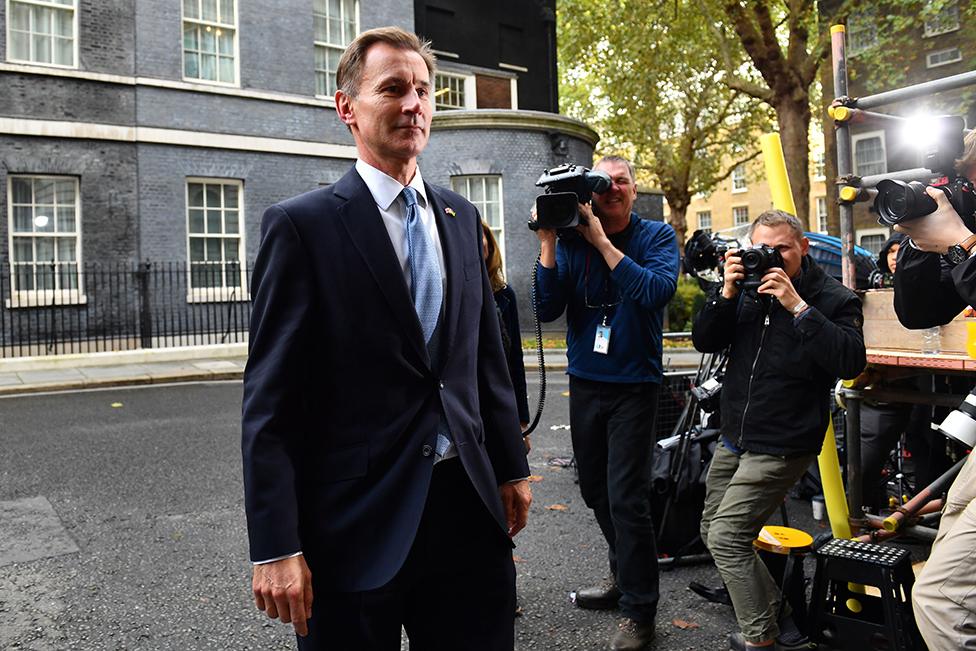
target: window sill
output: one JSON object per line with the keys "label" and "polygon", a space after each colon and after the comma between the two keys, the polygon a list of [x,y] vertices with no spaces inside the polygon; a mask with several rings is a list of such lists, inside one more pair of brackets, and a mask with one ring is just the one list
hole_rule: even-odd
{"label": "window sill", "polygon": [[31,61],[27,60],[21,60],[13,58],[8,58],[5,62],[13,64],[31,66],[35,66],[45,68],[53,68],[65,70],[78,70],[79,68],[77,64],[67,65],[52,63]]}
{"label": "window sill", "polygon": [[739,194],[748,192],[748,187],[744,187],[746,188],[742,188],[736,189],[734,188],[731,190],[731,194]]}
{"label": "window sill", "polygon": [[204,79],[183,77],[182,82],[193,85],[198,85],[204,87],[218,87],[232,89],[241,89],[239,82],[225,82],[214,80],[208,80]]}
{"label": "window sill", "polygon": [[243,288],[236,287],[230,288],[194,289],[186,297],[187,303],[194,304],[217,303],[244,302],[250,301],[250,296],[248,291]]}
{"label": "window sill", "polygon": [[66,291],[29,291],[13,292],[10,298],[5,300],[6,309],[37,308],[44,308],[83,305],[87,305],[87,295],[74,290]]}

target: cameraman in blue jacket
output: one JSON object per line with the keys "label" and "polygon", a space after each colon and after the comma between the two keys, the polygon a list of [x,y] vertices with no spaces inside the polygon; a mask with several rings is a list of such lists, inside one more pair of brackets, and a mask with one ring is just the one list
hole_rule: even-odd
{"label": "cameraman in blue jacket", "polygon": [[571,433],[582,498],[593,511],[609,547],[611,577],[605,585],[577,591],[577,606],[605,610],[619,607],[624,617],[609,646],[613,651],[640,650],[652,641],[659,594],[657,558],[650,496],[654,424],[659,387],[662,380],[662,313],[676,290],[679,262],[675,232],[668,224],[640,219],[632,210],[637,191],[633,166],[625,159],[611,155],[600,160],[594,168],[607,172],[613,181],[608,191],[593,195],[593,208],[580,204],[581,224],[571,236],[557,238],[553,229],[539,229],[540,261],[537,267],[539,319],[548,323],[566,312]]}

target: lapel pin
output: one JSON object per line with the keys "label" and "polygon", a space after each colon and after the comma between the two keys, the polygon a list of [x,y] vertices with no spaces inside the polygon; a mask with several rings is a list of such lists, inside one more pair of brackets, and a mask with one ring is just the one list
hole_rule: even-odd
{"label": "lapel pin", "polygon": [[445,213],[451,217],[455,217],[456,215],[455,211],[450,207],[446,207],[445,209]]}

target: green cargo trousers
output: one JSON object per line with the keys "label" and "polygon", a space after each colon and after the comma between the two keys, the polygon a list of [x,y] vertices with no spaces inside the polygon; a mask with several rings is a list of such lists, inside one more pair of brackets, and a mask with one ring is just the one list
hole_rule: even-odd
{"label": "green cargo trousers", "polygon": [[[706,495],[701,525],[701,535],[730,594],[738,624],[745,640],[751,643],[765,642],[779,636],[778,621],[782,599],[781,592],[753,547],[753,542],[770,517],[782,504],[787,492],[803,474],[817,455],[811,454],[788,458],[772,455],[747,452],[737,457],[720,442],[712,459],[706,482]],[[790,614],[787,605],[782,614]]]}

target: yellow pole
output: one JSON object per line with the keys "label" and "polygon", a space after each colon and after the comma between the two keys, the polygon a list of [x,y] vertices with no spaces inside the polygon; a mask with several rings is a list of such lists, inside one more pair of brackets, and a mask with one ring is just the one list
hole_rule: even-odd
{"label": "yellow pole", "polygon": [[[849,514],[836,446],[832,420],[828,418],[828,426],[822,450],[818,458],[826,508],[834,537],[849,540],[852,536],[849,521]],[[763,134],[760,139],[767,178],[772,195],[774,207],[795,215],[796,211],[788,177],[780,139],[777,133]]]}
{"label": "yellow pole", "polygon": [[832,419],[829,419],[823,447],[818,457],[818,461],[826,508],[833,536],[839,539],[850,539],[852,535],[849,520],[849,513],[840,468]]}
{"label": "yellow pole", "polygon": [[768,183],[772,194],[773,207],[787,212],[796,216],[796,210],[788,176],[780,139],[778,132],[761,135],[760,140]]}

